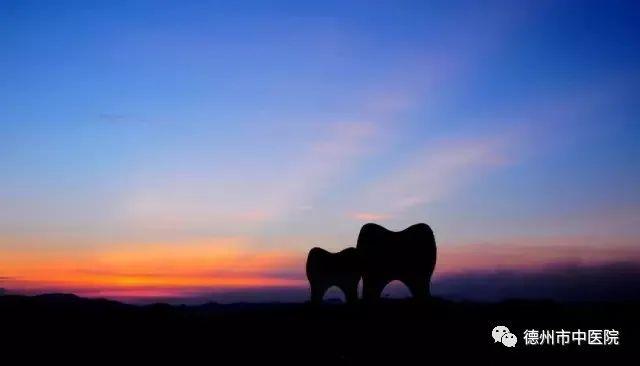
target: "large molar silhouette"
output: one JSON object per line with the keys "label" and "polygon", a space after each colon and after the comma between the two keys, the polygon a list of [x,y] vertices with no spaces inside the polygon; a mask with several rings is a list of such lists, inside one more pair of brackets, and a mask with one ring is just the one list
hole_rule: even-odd
{"label": "large molar silhouette", "polygon": [[369,301],[378,299],[385,286],[391,281],[398,280],[404,283],[410,290],[414,298],[423,299],[430,296],[430,282],[435,266],[437,253],[435,239],[433,232],[429,226],[423,223],[414,225],[398,232],[391,231],[377,224],[369,223],[361,228],[356,246],[361,263],[361,272],[363,280],[363,300]]}
{"label": "large molar silhouette", "polygon": [[312,303],[321,303],[325,293],[330,287],[335,286],[341,289],[344,292],[347,303],[351,303],[357,301],[358,297],[357,289],[361,274],[357,250],[351,247],[343,250],[337,253],[332,253],[320,248],[316,247],[311,249],[307,257],[306,270],[311,289],[311,299]]}

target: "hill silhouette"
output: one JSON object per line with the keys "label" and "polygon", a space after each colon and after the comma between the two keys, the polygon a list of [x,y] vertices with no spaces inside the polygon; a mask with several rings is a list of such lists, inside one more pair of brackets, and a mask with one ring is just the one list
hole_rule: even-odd
{"label": "hill silhouette", "polygon": [[[165,304],[131,305],[108,300],[85,299],[73,295],[53,294],[29,297],[13,295],[0,296],[0,319],[3,348],[27,357],[42,357],[51,362],[55,359],[84,354],[105,359],[122,357],[166,360],[174,357],[183,361],[192,357],[257,364],[371,364],[380,361],[426,363],[438,355],[450,358],[465,354],[480,357],[547,357],[549,351],[556,357],[564,357],[592,359],[596,356],[611,358],[634,352],[638,343],[640,319],[637,302],[615,303],[565,303],[513,300],[495,303],[454,302],[436,298],[424,303],[404,300],[384,300],[374,305],[323,304],[223,304],[211,303],[194,306],[174,306]],[[620,346],[523,346],[522,334],[527,328],[544,329],[617,329],[620,333]],[[515,348],[507,348],[491,339],[491,329],[497,325],[505,325],[521,339]]]}

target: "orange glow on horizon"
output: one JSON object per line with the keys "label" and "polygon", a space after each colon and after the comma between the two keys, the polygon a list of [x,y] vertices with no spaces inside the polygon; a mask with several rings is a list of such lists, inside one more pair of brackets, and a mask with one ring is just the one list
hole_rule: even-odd
{"label": "orange glow on horizon", "polygon": [[[248,290],[260,288],[307,288],[304,267],[306,252],[257,250],[246,238],[231,237],[189,242],[150,244],[117,244],[96,247],[58,248],[0,248],[0,287],[13,291],[26,293],[71,292],[82,296],[133,299],[168,297],[186,297],[219,290]],[[514,239],[500,243],[483,243],[452,245],[440,244],[435,277],[482,271],[517,270],[536,270],[549,265],[568,263],[590,265],[614,262],[640,262],[640,250],[629,241],[619,238],[614,242],[600,242],[596,244],[584,244],[594,240],[577,237],[563,237],[542,240],[531,238]]]}
{"label": "orange glow on horizon", "polygon": [[251,250],[245,247],[245,241],[240,238],[222,238],[207,241],[166,244],[144,244],[114,245],[106,249],[63,249],[56,251],[44,251],[0,250],[0,266],[4,279],[2,286],[10,289],[39,292],[48,291],[104,294],[122,292],[130,294],[137,292],[151,296],[168,295],[177,289],[204,288],[294,287],[304,284],[304,277],[296,278],[295,273],[303,274],[300,258],[292,253]]}

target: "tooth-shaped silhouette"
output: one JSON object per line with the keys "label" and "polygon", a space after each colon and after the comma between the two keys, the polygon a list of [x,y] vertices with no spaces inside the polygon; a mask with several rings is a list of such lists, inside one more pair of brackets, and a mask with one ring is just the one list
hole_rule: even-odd
{"label": "tooth-shaped silhouette", "polygon": [[357,250],[352,247],[343,250],[337,253],[331,253],[321,248],[315,247],[309,251],[306,266],[306,271],[311,289],[311,301],[314,303],[321,303],[325,292],[331,287],[335,286],[341,289],[344,293],[347,302],[351,303],[358,300],[357,288],[361,275]]}
{"label": "tooth-shaped silhouette", "polygon": [[362,267],[363,289],[363,300],[373,300],[379,298],[382,291],[389,282],[396,280],[403,282],[409,289],[415,298],[425,298],[430,296],[430,280],[435,267],[436,259],[436,244],[433,232],[427,224],[422,223],[411,226],[399,232],[393,232],[377,224],[369,223],[361,228],[356,246]]}

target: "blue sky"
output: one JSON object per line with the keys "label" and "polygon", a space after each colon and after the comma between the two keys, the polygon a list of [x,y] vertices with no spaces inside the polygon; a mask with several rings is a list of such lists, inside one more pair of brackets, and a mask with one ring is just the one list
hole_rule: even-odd
{"label": "blue sky", "polygon": [[18,285],[32,286],[39,281],[30,268],[35,257],[91,251],[90,266],[99,265],[102,253],[160,243],[176,250],[203,240],[222,248],[230,237],[238,240],[238,252],[256,256],[276,252],[301,258],[315,244],[335,250],[353,244],[360,225],[372,220],[398,230],[417,222],[431,223],[442,246],[470,246],[481,252],[483,243],[497,243],[509,249],[549,242],[587,247],[608,245],[637,253],[640,222],[639,118],[640,8],[635,2],[323,2],[318,4],[291,2],[76,2],[1,1],[0,121],[0,249],[8,259],[25,261],[4,276],[26,279]]}

